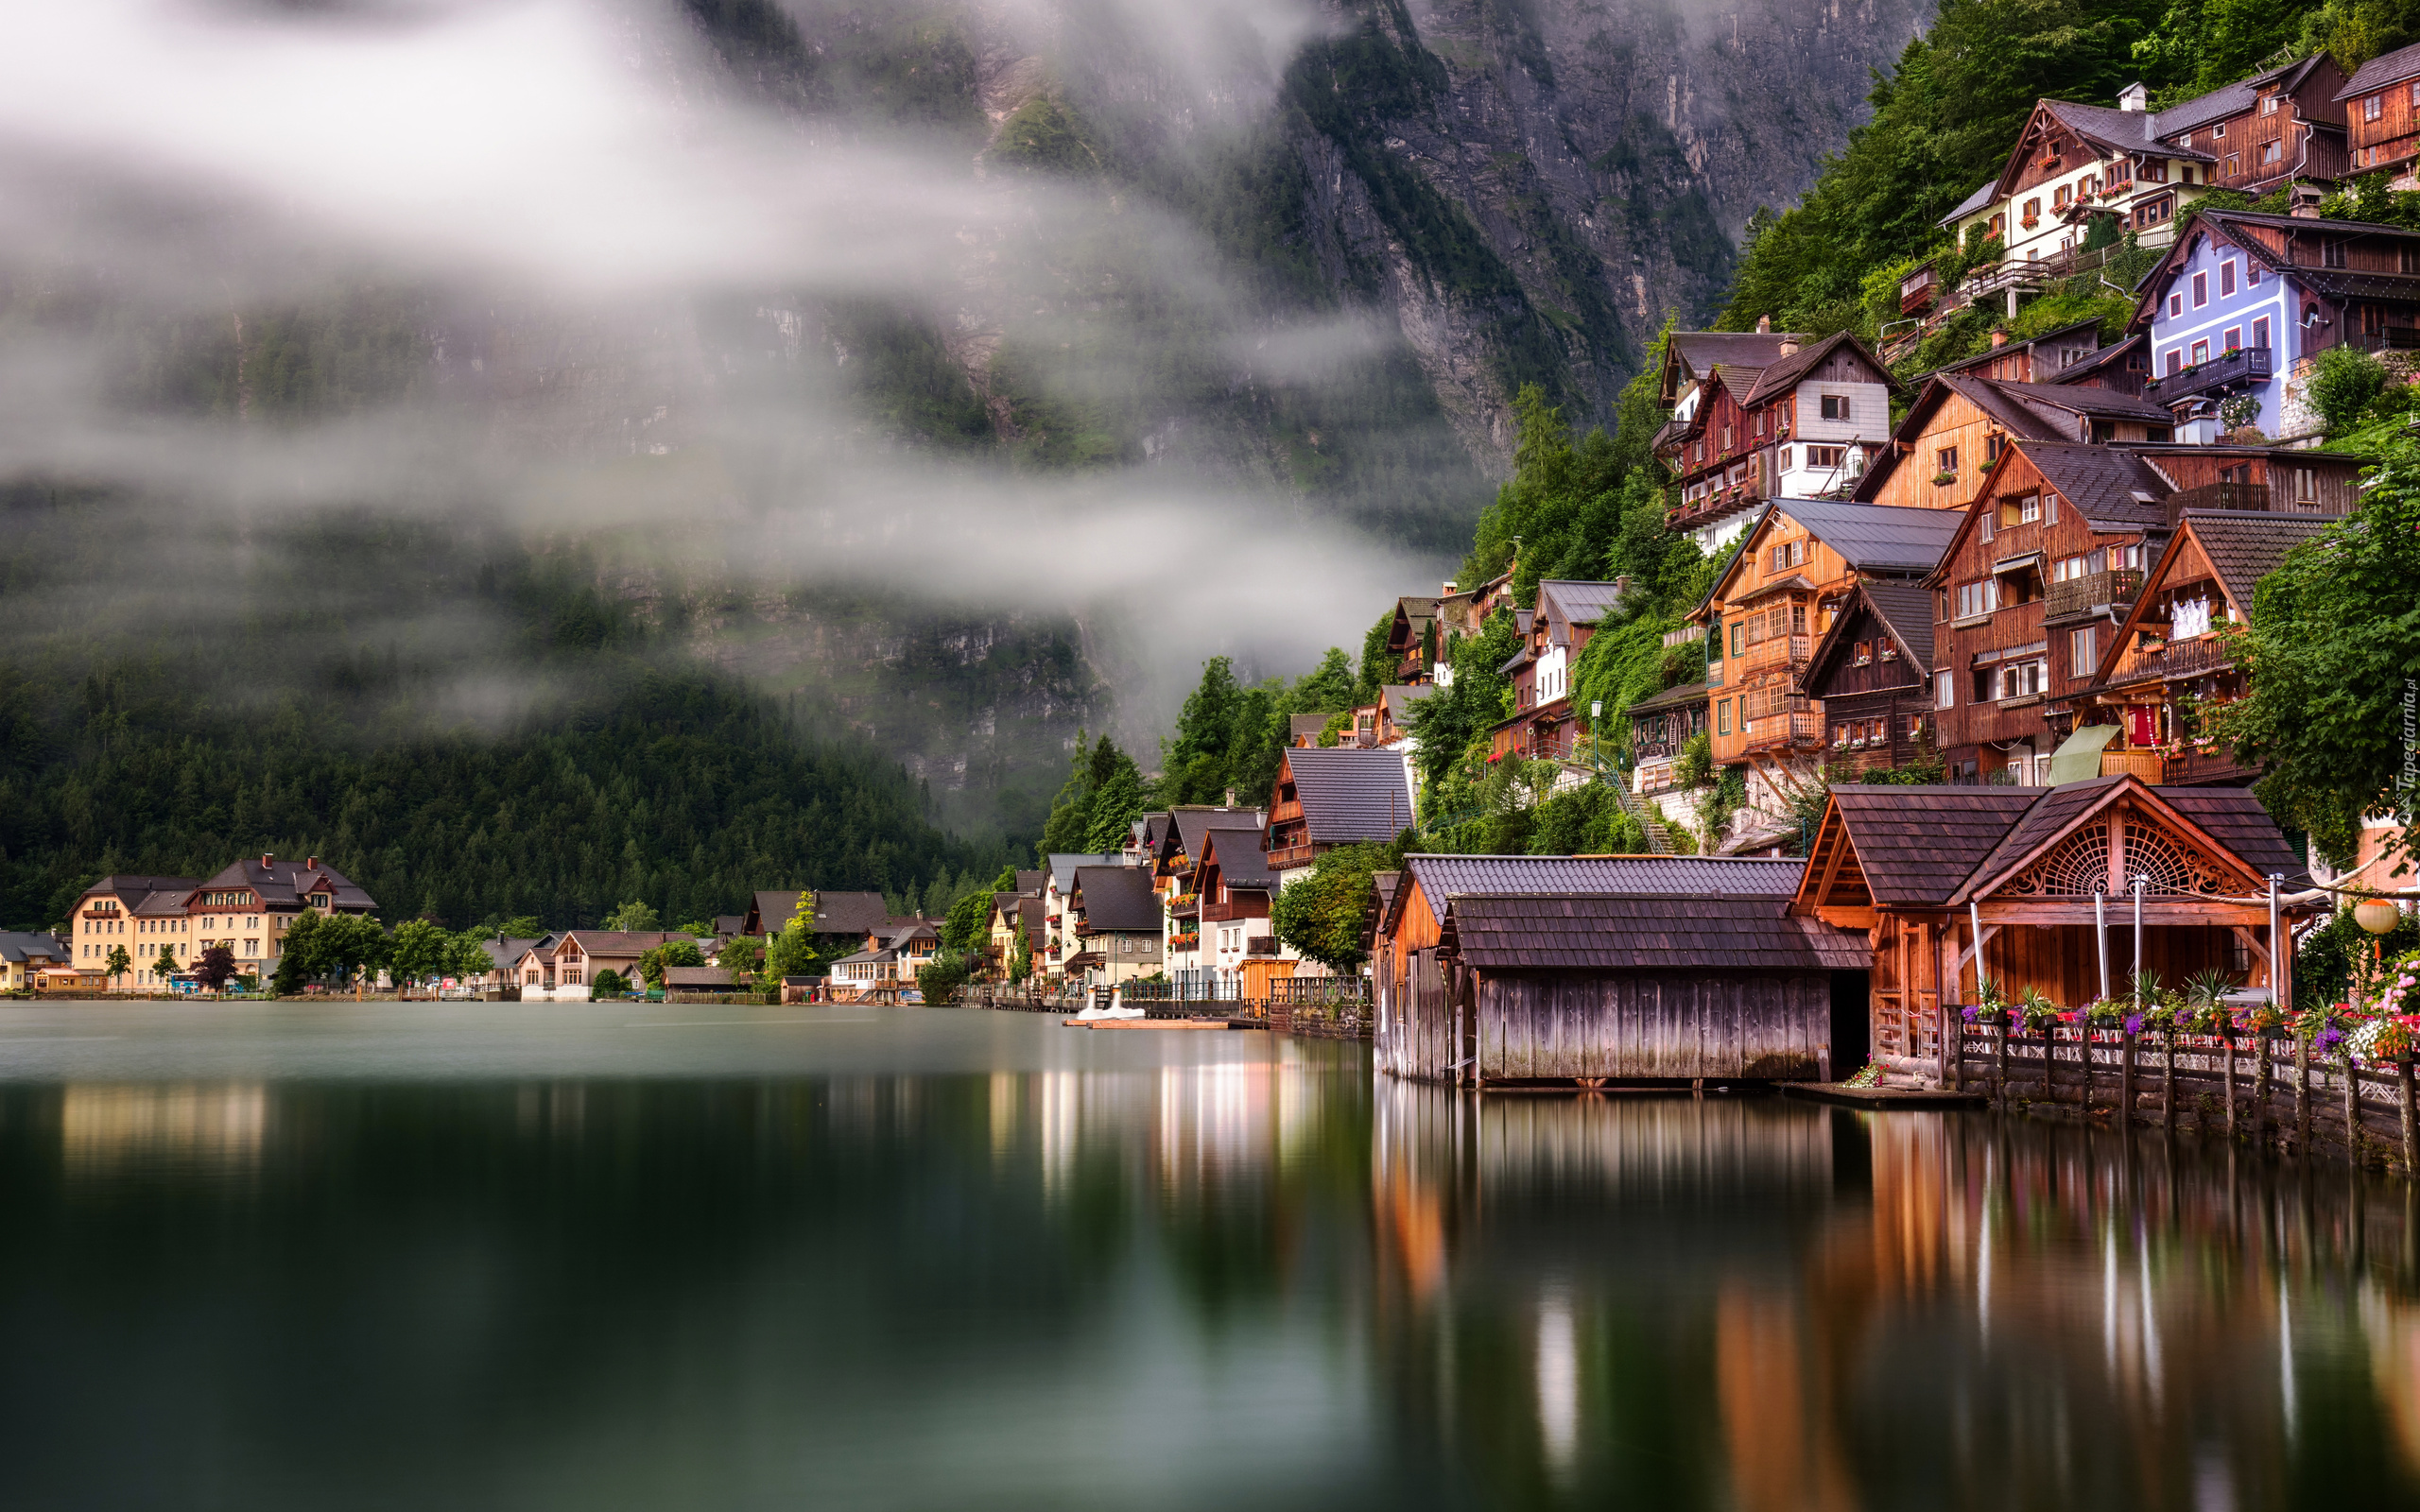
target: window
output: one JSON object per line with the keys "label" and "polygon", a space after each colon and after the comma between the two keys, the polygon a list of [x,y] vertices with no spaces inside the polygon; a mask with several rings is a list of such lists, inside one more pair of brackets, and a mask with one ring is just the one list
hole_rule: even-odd
{"label": "window", "polygon": [[2193,343],[2191,349],[2191,364],[2197,368],[2209,360],[2209,342],[2204,338]]}
{"label": "window", "polygon": [[2182,316],[2184,312],[2183,296],[2181,292],[2172,292],[2169,299],[2169,314],[2170,318],[2177,318]]}
{"label": "window", "polygon": [[2362,118],[2366,123],[2381,119],[2383,105],[2383,94],[2370,94],[2361,101]]}
{"label": "window", "polygon": [[1779,467],[1786,472],[1791,470],[1793,466],[1791,448],[1784,447],[1779,454]]}
{"label": "window", "polygon": [[2026,201],[2023,212],[2022,224],[2027,227],[2034,226],[2039,220],[2041,200],[2037,198]]}
{"label": "window", "polygon": [[2259,162],[2264,165],[2274,165],[2282,161],[2282,141],[2273,140],[2262,145],[2259,150]]}
{"label": "window", "polygon": [[2235,176],[2240,173],[2239,154],[2229,153],[2224,160],[2224,172],[2230,176]]}
{"label": "window", "polygon": [[1717,707],[1718,723],[1717,734],[1726,736],[1731,733],[1732,700],[1725,699],[1718,702]]}
{"label": "window", "polygon": [[2000,698],[2007,699],[2038,696],[2044,692],[2047,684],[2047,660],[2031,660],[2003,663],[2000,669]]}
{"label": "window", "polygon": [[1984,459],[1987,465],[1996,461],[2006,449],[2007,438],[1998,432],[1986,436]]}
{"label": "window", "polygon": [[1850,396],[1841,395],[1823,395],[1820,402],[1822,419],[1828,421],[1847,421],[1852,419],[1852,404]]}
{"label": "window", "polygon": [[2262,96],[2260,104],[2260,113],[2264,115],[2271,115],[2275,113],[2279,105],[2279,97],[2273,94]]}
{"label": "window", "polygon": [[2051,578],[2054,582],[2075,580],[2086,576],[2086,556],[2080,554],[2058,559],[2053,565]]}
{"label": "window", "polygon": [[2097,640],[2098,626],[2069,631],[2070,676],[2079,679],[2090,678],[2097,668],[2098,661]]}
{"label": "window", "polygon": [[2196,271],[2191,278],[2191,304],[2198,309],[2208,303],[2208,275],[2206,271]]}
{"label": "window", "polygon": [[1966,619],[1988,614],[1997,608],[1997,584],[1996,579],[1986,579],[1962,584],[1957,587],[1957,619]]}
{"label": "window", "polygon": [[1752,434],[1760,437],[1764,434],[1765,426],[1765,413],[1760,409],[1753,415]]}
{"label": "window", "polygon": [[2213,140],[2223,139],[2226,134],[2225,122],[2220,122],[2213,125],[2210,130],[2210,135]]}
{"label": "window", "polygon": [[1936,468],[1937,473],[1954,474],[1958,470],[1958,453],[1955,446],[1938,449],[1936,453]]}
{"label": "window", "polygon": [[1729,628],[1730,657],[1738,658],[1743,655],[1745,626],[1742,622],[1732,624]]}
{"label": "window", "polygon": [[1974,704],[1980,704],[1994,701],[1996,695],[1996,677],[1994,667],[1979,666],[1972,669],[1970,676],[1969,701]]}
{"label": "window", "polygon": [[2255,318],[2252,324],[2252,346],[2258,349],[2267,349],[2271,344],[2271,332],[2270,318],[2263,316]]}
{"label": "window", "polygon": [[2222,262],[2220,270],[2220,293],[2222,298],[2231,296],[2237,292],[2237,263],[2231,259]]}
{"label": "window", "polygon": [[2291,496],[2296,502],[2316,502],[2316,475],[2313,470],[2307,468],[2294,469],[2291,483],[2292,491]]}
{"label": "window", "polygon": [[1726,423],[1720,428],[1720,444],[1722,451],[1727,453],[1733,446],[1733,427]]}
{"label": "window", "polygon": [[2343,238],[2331,237],[2322,240],[2322,265],[2329,268],[2342,268],[2345,266],[2345,242]]}
{"label": "window", "polygon": [[2055,190],[2053,196],[2053,209],[2063,209],[2070,202],[2071,191],[2066,185],[2061,184]]}
{"label": "window", "polygon": [[1845,462],[1846,451],[1845,447],[1830,446],[1810,446],[1806,449],[1807,458],[1806,465],[1811,470],[1829,470],[1841,468]]}

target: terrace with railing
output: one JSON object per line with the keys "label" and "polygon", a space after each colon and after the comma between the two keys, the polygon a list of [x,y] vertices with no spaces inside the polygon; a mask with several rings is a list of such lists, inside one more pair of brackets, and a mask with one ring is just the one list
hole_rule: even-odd
{"label": "terrace with railing", "polygon": [[2154,404],[2169,404],[2235,387],[2266,383],[2273,376],[2273,349],[2265,347],[2236,347],[2204,361],[2158,378],[2145,387],[2144,398]]}
{"label": "terrace with railing", "polygon": [[1752,673],[1784,667],[1794,668],[1805,666],[1811,656],[1812,636],[1805,634],[1789,634],[1772,637],[1748,644],[1743,660],[1744,670]]}
{"label": "terrace with railing", "polygon": [[2051,622],[2063,617],[2096,614],[2113,608],[2121,610],[2132,605],[2140,591],[2145,574],[2138,569],[2110,569],[2051,583],[2045,593],[2045,617]]}

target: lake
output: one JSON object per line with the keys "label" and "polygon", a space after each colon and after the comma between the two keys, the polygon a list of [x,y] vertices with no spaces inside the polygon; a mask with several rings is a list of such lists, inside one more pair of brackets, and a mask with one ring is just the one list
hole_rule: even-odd
{"label": "lake", "polygon": [[1373,1080],[1365,1048],[1239,1033],[1066,1030],[1046,1017],[959,1010],[580,1005],[69,1005],[0,1007],[0,1478],[10,1508],[2238,1508],[2420,1504],[2420,1229],[2402,1184],[2161,1139],[1977,1113],[1862,1113],[1768,1096],[1494,1096]]}

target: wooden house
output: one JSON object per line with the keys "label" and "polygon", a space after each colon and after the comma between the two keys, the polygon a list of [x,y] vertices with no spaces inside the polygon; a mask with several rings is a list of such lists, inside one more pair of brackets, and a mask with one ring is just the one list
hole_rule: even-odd
{"label": "wooden house", "polygon": [[1632,588],[1627,576],[1609,583],[1547,579],[1538,583],[1536,607],[1525,615],[1525,644],[1506,666],[1515,693],[1515,713],[1491,731],[1495,754],[1559,760],[1571,758],[1581,728],[1571,699],[1571,679],[1581,652],[1604,616],[1617,611]]}
{"label": "wooden house", "polygon": [[1932,676],[1937,741],[1954,782],[2009,781],[2025,786],[2046,774],[2051,744],[2045,706],[2092,680],[2110,619],[2134,598],[2143,567],[2165,538],[2171,484],[2131,450],[2072,443],[2023,441],[2012,444],[1994,465],[1927,585],[1935,593]]}
{"label": "wooden house", "polygon": [[[1868,934],[1872,963],[1869,986],[1873,1056],[1887,1065],[1944,1079],[1951,1073],[1945,1025],[1978,996],[1976,919],[1980,923],[1981,970],[2014,998],[2031,988],[2071,1008],[2124,990],[2134,966],[2132,877],[2145,877],[2143,969],[2173,986],[2207,970],[2226,971],[2240,986],[2271,987],[2267,894],[2272,874],[2291,891],[2303,871],[2277,827],[2249,791],[2234,787],[2154,788],[2123,774],[2046,788],[1840,784],[1832,789],[1792,906],[1794,912]],[[2308,907],[2288,905],[2289,923]]]}
{"label": "wooden house", "polygon": [[[1799,1079],[1826,1076],[1862,1060],[1864,941],[1858,935],[1789,914],[1800,869],[1798,862],[1703,857],[1510,857],[1413,855],[1389,890],[1374,936],[1374,1057],[1377,1068],[1396,1076],[1478,1085],[1721,1079]],[[1845,1040],[1835,1031],[1835,1003],[1844,1007]]]}
{"label": "wooden house", "polygon": [[1855,499],[1896,507],[1965,508],[1985,475],[2010,443],[2021,439],[2141,444],[2170,442],[2174,421],[2168,408],[2125,391],[2080,384],[2041,384],[1944,373],[1932,376],[1893,435],[1892,448],[1854,492]]}
{"label": "wooden house", "polygon": [[1169,810],[1169,826],[1162,834],[1151,863],[1152,881],[1164,913],[1162,960],[1172,978],[1204,970],[1200,868],[1214,831],[1225,831],[1247,836],[1257,849],[1267,817],[1264,810],[1201,805],[1178,805]]}
{"label": "wooden house", "polygon": [[2187,510],[2100,656],[2092,682],[2074,694],[2066,712],[2079,736],[2098,735],[2100,772],[2129,772],[2152,784],[2249,783],[2260,773],[2238,765],[2232,751],[2208,738],[2205,712],[2244,696],[2246,685],[2226,628],[2250,623],[2257,583],[2281,563],[2288,552],[2335,524],[2332,519],[2312,515]]}
{"label": "wooden house", "polygon": [[2100,320],[2096,318],[2024,338],[2012,338],[2004,329],[1992,332],[1990,348],[1983,352],[1937,369],[1927,377],[1979,378],[2034,384],[2063,383],[2069,371],[2093,367],[2103,349],[2100,335]]}
{"label": "wooden house", "polygon": [[2411,190],[2414,159],[2420,157],[2420,43],[2392,51],[2362,65],[2331,97],[2344,112],[2349,152],[2348,172],[2358,175],[2384,170],[2392,174],[2394,188]]}
{"label": "wooden house", "polygon": [[1674,770],[1687,742],[1705,731],[1711,696],[1711,686],[1703,680],[1679,685],[1629,705],[1624,713],[1629,723],[1634,791],[1644,795],[1667,793],[1678,786]]}
{"label": "wooden house", "polygon": [[1386,643],[1386,663],[1391,670],[1391,681],[1398,683],[1426,683],[1433,681],[1443,652],[1443,627],[1438,623],[1438,596],[1407,595],[1398,598]]}
{"label": "wooden house", "polygon": [[1149,871],[1139,867],[1121,865],[1078,867],[1069,902],[1070,932],[1076,948],[1063,969],[1068,980],[1089,987],[1114,986],[1163,971],[1163,912]]}
{"label": "wooden house", "polygon": [[2343,73],[2323,50],[2157,112],[2154,129],[2172,148],[2200,150],[2214,160],[2206,178],[2211,183],[2258,196],[2290,180],[2325,184],[2346,175],[2348,136]]}
{"label": "wooden house", "polygon": [[1761,331],[1753,337],[1735,334],[1675,333],[1668,338],[1665,383],[1674,417],[1656,434],[1653,449],[1672,471],[1679,502],[1666,522],[1710,553],[1737,537],[1756,506],[1767,499],[1845,494],[1888,442],[1891,397],[1902,387],[1876,355],[1846,332],[1810,342]]}
{"label": "wooden house", "polygon": [[[1220,982],[1239,985],[1248,967],[1263,979],[1252,985],[1264,989],[1269,969],[1283,959],[1285,971],[1290,971],[1293,957],[1277,941],[1270,913],[1277,881],[1257,830],[1214,829],[1206,833],[1202,860],[1196,872],[1201,937],[1201,957],[1202,967],[1219,974]],[[1263,995],[1247,989],[1243,995]]]}
{"label": "wooden house", "polygon": [[1804,679],[1808,696],[1822,708],[1828,738],[1824,758],[1827,776],[1834,781],[1854,781],[1857,774],[1897,769],[1932,744],[1933,603],[1929,591],[1912,580],[1875,578],[1858,583],[1811,656]]}
{"label": "wooden house", "polygon": [[1760,782],[1769,791],[1765,807],[1777,810],[1779,796],[1800,785],[1792,763],[1811,763],[1824,745],[1824,710],[1808,696],[1803,679],[1814,649],[1859,580],[1916,581],[1933,570],[1962,520],[1953,512],[1822,500],[1778,500],[1720,575],[1697,615],[1720,641],[1721,683],[1713,693],[1709,728],[1716,765],[1749,767],[1752,804]]}
{"label": "wooden house", "polygon": [[2342,344],[2371,350],[2420,347],[2420,232],[2401,227],[2221,210],[2197,212],[2191,226],[2141,284],[2134,324],[2150,340],[2155,375],[2143,396],[2175,415],[2185,442],[2218,440],[2226,425],[2218,413],[2224,400],[2239,397],[2256,405],[2255,424],[2275,437],[2315,431],[2318,420],[2300,404],[2301,368],[2320,352]]}
{"label": "wooden house", "polygon": [[1413,823],[1411,766],[1402,750],[1339,748],[1288,749],[1283,753],[1268,813],[1266,848],[1271,870],[1283,880],[1310,868],[1319,856],[1337,846],[1391,841]]}

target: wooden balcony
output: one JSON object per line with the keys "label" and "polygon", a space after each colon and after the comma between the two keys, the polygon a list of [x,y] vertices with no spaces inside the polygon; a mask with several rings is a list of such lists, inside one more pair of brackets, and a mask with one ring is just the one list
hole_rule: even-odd
{"label": "wooden balcony", "polygon": [[2265,347],[2247,347],[2232,349],[2205,361],[2156,380],[2147,386],[2143,397],[2154,404],[2172,404],[2187,399],[2268,382],[2273,374],[2272,349]]}
{"label": "wooden balcony", "polygon": [[1820,716],[1811,712],[1801,712],[1753,718],[1742,738],[1741,750],[1748,752],[1781,750],[1811,750],[1821,747],[1824,734]]}
{"label": "wooden balcony", "polygon": [[2169,509],[2179,513],[2187,509],[2223,509],[2240,511],[2334,515],[2342,510],[2318,499],[2293,499],[2269,486],[2244,483],[2221,482],[2182,490],[2168,500]]}
{"label": "wooden balcony", "polygon": [[2100,757],[2100,775],[2103,777],[2131,775],[2151,785],[2159,785],[2165,781],[2163,752],[2153,749],[2103,750]]}
{"label": "wooden balcony", "polygon": [[1226,922],[1235,920],[1268,917],[1269,905],[1264,897],[1251,901],[1232,900],[1222,902],[1210,902],[1201,905],[1201,919],[1204,923]]}
{"label": "wooden balcony", "polygon": [[2067,617],[2093,615],[2114,609],[2121,611],[2131,606],[2140,592],[2144,574],[2136,569],[2112,569],[2048,584],[2045,599],[2046,623]]}
{"label": "wooden balcony", "polygon": [[1288,870],[1309,865],[1316,856],[1315,847],[1311,842],[1304,841],[1299,843],[1271,848],[1267,853],[1269,866],[1271,871]]}
{"label": "wooden balcony", "polygon": [[1811,655],[1812,637],[1804,633],[1775,637],[1747,645],[1743,662],[1745,671],[1753,673],[1778,668],[1797,668],[1806,665]]}
{"label": "wooden balcony", "polygon": [[1198,916],[1200,904],[1198,893],[1170,894],[1167,900],[1167,909],[1170,917],[1180,919],[1193,918]]}

